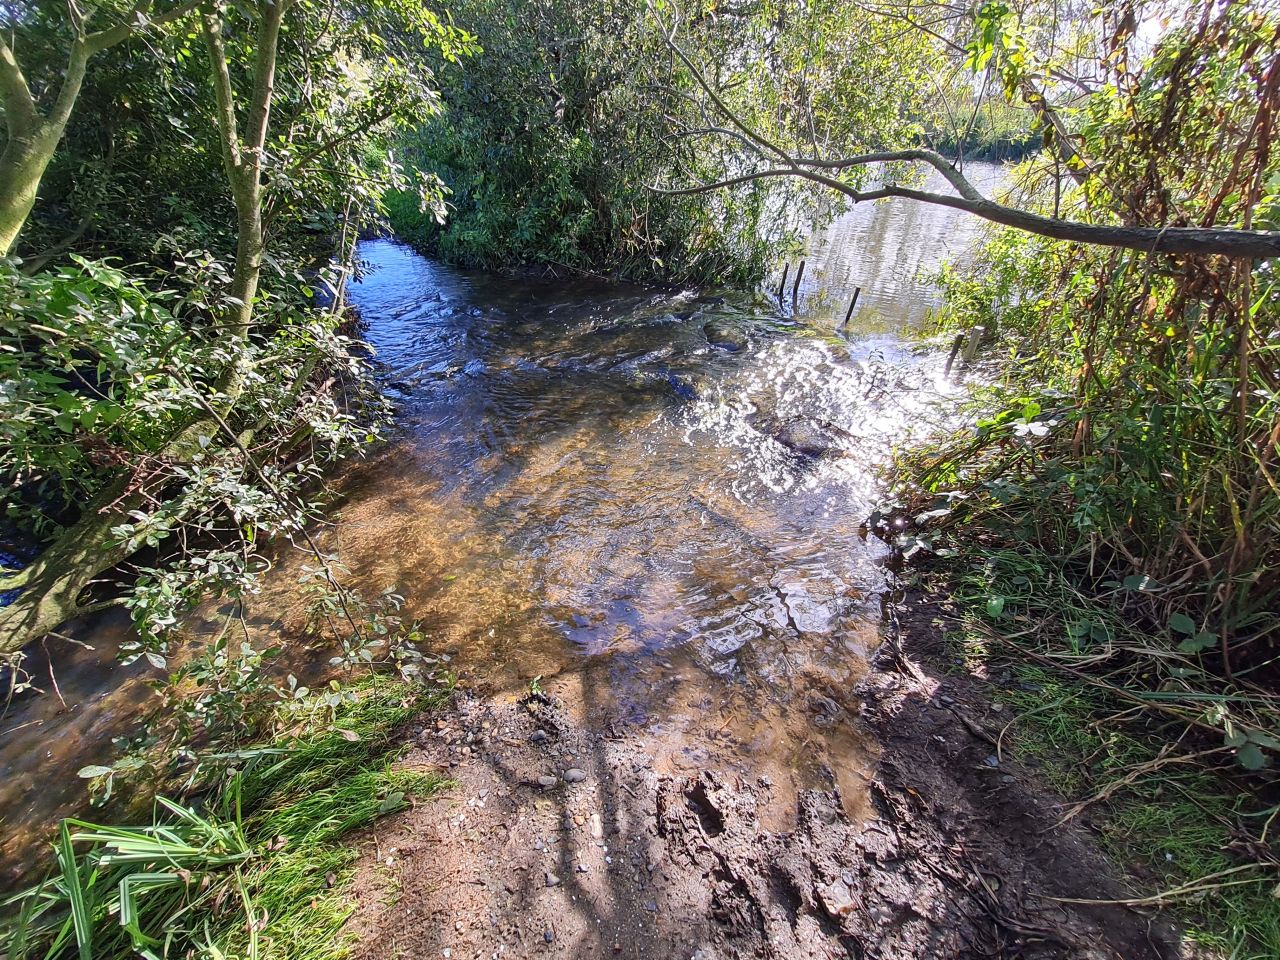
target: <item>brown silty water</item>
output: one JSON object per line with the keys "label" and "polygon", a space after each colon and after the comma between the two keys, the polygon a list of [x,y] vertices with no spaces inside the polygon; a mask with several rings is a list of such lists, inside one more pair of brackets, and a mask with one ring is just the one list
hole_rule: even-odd
{"label": "brown silty water", "polygon": [[[857,210],[816,238],[798,308],[747,296],[710,297],[599,283],[500,278],[446,268],[388,240],[362,243],[365,276],[351,289],[398,410],[393,438],[373,458],[341,472],[333,523],[317,533],[369,596],[391,587],[406,598],[405,616],[421,622],[429,652],[449,654],[464,683],[504,696],[518,697],[534,679],[571,695],[570,707],[590,725],[643,731],[658,765],[678,772],[710,767],[771,780],[777,801],[765,825],[785,827],[796,789],[837,785],[850,815],[858,818],[875,747],[857,729],[852,692],[878,642],[883,549],[859,535],[861,522],[877,499],[876,471],[894,446],[928,430],[953,407],[960,390],[942,377],[943,356],[911,349],[900,333],[918,321],[934,296],[926,285],[905,281],[963,248],[973,234],[951,211],[935,211],[950,227],[951,246],[923,247],[893,227],[905,208],[883,206]],[[54,820],[84,800],[75,769],[111,758],[110,736],[131,733],[148,696],[142,667],[107,670],[122,628],[98,621],[79,630],[97,649],[59,650],[54,659],[67,709],[52,695],[14,705],[0,730],[5,859],[13,865]],[[250,607],[256,642],[304,644],[306,599],[297,585],[303,554],[284,553]],[[866,284],[852,325],[839,331],[853,281]]]}

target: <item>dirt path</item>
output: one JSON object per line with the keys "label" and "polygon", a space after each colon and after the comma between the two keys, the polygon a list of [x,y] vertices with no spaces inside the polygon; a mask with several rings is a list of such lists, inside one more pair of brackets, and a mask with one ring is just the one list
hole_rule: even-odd
{"label": "dirt path", "polygon": [[[581,677],[561,676],[541,696],[459,696],[447,713],[411,733],[415,743],[405,763],[449,769],[458,787],[382,825],[365,839],[353,922],[362,958],[617,957],[621,958],[846,957],[862,958],[1065,957],[1134,959],[1178,956],[1172,927],[1123,907],[1070,905],[1056,899],[1102,899],[1126,895],[1083,826],[1056,827],[1056,800],[1008,760],[995,764],[985,725],[993,720],[982,681],[942,675],[934,631],[922,629],[905,640],[906,670],[883,657],[849,700],[861,704],[860,716],[825,717],[828,722],[855,724],[879,741],[883,750],[863,796],[851,803],[836,784],[785,798],[795,809],[784,829],[762,827],[760,811],[778,800],[776,784],[711,769],[684,772],[664,769],[643,734],[573,708]],[[851,821],[846,809],[867,810]]]}

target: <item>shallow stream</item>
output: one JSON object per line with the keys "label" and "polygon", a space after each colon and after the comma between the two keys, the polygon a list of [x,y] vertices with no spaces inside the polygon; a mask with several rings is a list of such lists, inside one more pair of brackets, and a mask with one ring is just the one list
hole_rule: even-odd
{"label": "shallow stream", "polygon": [[[320,534],[370,595],[394,586],[427,634],[431,652],[447,652],[466,683],[502,695],[519,695],[538,677],[590,723],[646,730],[656,765],[678,771],[714,766],[774,782],[779,803],[765,815],[783,825],[795,789],[835,782],[855,817],[875,748],[858,733],[852,691],[878,641],[882,549],[860,537],[859,526],[878,496],[876,472],[893,448],[947,415],[961,389],[942,376],[943,356],[912,347],[909,335],[935,297],[918,275],[963,252],[977,227],[956,211],[898,203],[856,209],[815,237],[798,303],[742,295],[713,296],[589,282],[504,278],[447,268],[387,239],[362,243],[365,276],[352,290],[399,414],[391,441],[371,459],[341,472],[335,523]],[[54,660],[60,695],[15,702],[0,725],[0,797],[6,861],[13,865],[35,835],[84,796],[74,770],[110,757],[110,737],[127,732],[148,695],[142,667],[117,668],[111,658],[126,629],[118,618],[82,625],[78,634],[96,649],[58,648]],[[304,615],[295,580],[300,558],[284,556],[253,609],[259,635],[297,643]],[[841,330],[847,301],[857,285],[863,289],[852,323]],[[47,669],[36,655],[30,666],[39,681]]]}

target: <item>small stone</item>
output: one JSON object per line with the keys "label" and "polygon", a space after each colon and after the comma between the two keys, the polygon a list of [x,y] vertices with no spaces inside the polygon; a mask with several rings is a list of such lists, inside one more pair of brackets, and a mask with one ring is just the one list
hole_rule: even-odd
{"label": "small stone", "polygon": [[592,837],[598,840],[603,838],[603,827],[602,820],[599,813],[593,813],[589,819],[589,828]]}
{"label": "small stone", "polygon": [[546,741],[548,739],[548,735],[546,731],[540,728],[534,731],[530,738],[531,742],[537,743]]}
{"label": "small stone", "polygon": [[560,885],[562,881],[558,876],[547,870],[544,875],[545,885],[548,887],[555,887]]}
{"label": "small stone", "polygon": [[586,780],[586,772],[576,767],[571,767],[565,771],[563,777],[566,783],[578,783]]}
{"label": "small stone", "polygon": [[550,775],[543,775],[538,778],[539,785],[544,788],[550,788],[556,786],[559,780],[555,777]]}
{"label": "small stone", "polygon": [[999,758],[994,754],[986,757],[983,761],[984,765],[990,768],[998,768],[1000,763]]}
{"label": "small stone", "polygon": [[991,711],[995,713],[999,713],[1003,712],[1004,708],[1004,704],[997,702],[991,703]]}
{"label": "small stone", "polygon": [[644,903],[644,909],[650,912],[656,913],[658,910],[658,903],[654,900],[649,900]]}
{"label": "small stone", "polygon": [[554,942],[555,938],[555,934],[549,927],[544,930],[544,942],[549,944]]}
{"label": "small stone", "polygon": [[1013,775],[1005,774],[1000,776],[1000,782],[1006,784],[1011,784],[1015,782],[1016,779]]}
{"label": "small stone", "polygon": [[839,920],[853,911],[856,907],[856,902],[852,891],[842,878],[834,881],[818,890],[819,899],[826,913],[833,919]]}
{"label": "small stone", "polygon": [[942,705],[946,706],[950,706],[954,704],[954,699],[948,696],[939,696],[938,700]]}

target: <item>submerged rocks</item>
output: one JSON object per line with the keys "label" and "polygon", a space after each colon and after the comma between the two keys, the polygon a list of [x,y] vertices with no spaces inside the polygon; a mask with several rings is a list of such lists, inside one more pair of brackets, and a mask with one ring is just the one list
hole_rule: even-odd
{"label": "submerged rocks", "polygon": [[704,335],[711,346],[731,352],[739,352],[747,348],[750,342],[749,336],[742,324],[727,318],[714,318],[706,323],[703,328]]}
{"label": "submerged rocks", "polygon": [[801,419],[783,424],[771,433],[773,439],[796,455],[812,459],[830,455],[837,455],[843,452],[837,437],[829,430],[814,421]]}

